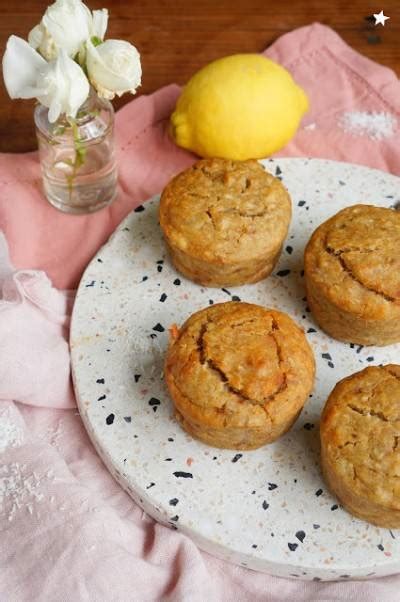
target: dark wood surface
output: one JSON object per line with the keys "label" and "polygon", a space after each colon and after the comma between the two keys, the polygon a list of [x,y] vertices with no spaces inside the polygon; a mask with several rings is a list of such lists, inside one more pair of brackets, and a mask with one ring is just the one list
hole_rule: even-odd
{"label": "dark wood surface", "polygon": [[[284,33],[301,26],[317,21],[332,27],[355,49],[372,59],[393,69],[400,77],[400,0],[253,0],[86,0],[91,9],[108,7],[110,14],[107,37],[125,39],[135,44],[142,56],[143,82],[139,94],[147,94],[171,82],[182,84],[199,68],[215,58],[239,52],[261,51]],[[34,149],[36,145],[32,117],[33,101],[10,100],[2,83],[0,89],[0,152],[16,152]],[[49,2],[41,0],[0,0],[0,53],[3,54],[7,37],[13,33],[25,38],[30,30],[39,20]],[[367,17],[381,10],[390,17],[385,26],[375,26]],[[127,95],[115,102],[116,108],[133,97]]]}

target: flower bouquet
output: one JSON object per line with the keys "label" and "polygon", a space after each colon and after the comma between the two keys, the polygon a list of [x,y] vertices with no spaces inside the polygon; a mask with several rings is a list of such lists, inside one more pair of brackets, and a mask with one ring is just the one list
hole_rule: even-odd
{"label": "flower bouquet", "polygon": [[27,41],[13,35],[8,40],[3,60],[3,74],[6,87],[11,98],[35,98],[39,101],[34,114],[37,133],[45,194],[52,205],[64,211],[72,213],[85,213],[97,210],[112,202],[116,193],[117,172],[114,153],[113,134],[114,112],[110,100],[127,92],[135,93],[141,81],[140,55],[134,46],[128,42],[120,40],[104,40],[108,22],[108,9],[95,10],[91,12],[81,0],[56,0],[46,11],[41,21],[30,33]]}

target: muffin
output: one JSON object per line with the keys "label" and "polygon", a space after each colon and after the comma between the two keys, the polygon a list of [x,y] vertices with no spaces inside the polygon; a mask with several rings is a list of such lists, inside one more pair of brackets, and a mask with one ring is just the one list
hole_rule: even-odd
{"label": "muffin", "polygon": [[305,251],[305,278],[308,303],[316,321],[329,335],[342,341],[366,345],[386,345],[400,341],[400,213],[390,209],[366,205],[354,205],[341,211],[318,227],[309,241]]}
{"label": "muffin", "polygon": [[210,306],[193,314],[175,334],[168,350],[165,365],[165,377],[168,388],[175,405],[177,419],[188,433],[208,444],[218,447],[243,450],[256,448],[273,441],[289,429],[298,416],[313,386],[315,366],[313,354],[302,330],[285,313],[242,302],[228,302]]}
{"label": "muffin", "polygon": [[281,181],[265,171],[262,165],[255,160],[243,161],[233,161],[218,158],[201,160],[175,177],[167,186],[161,196],[159,217],[165,240],[175,267],[186,277],[205,286],[215,287],[241,285],[258,281],[270,274],[278,260],[283,242],[287,234],[291,216],[291,199]]}
{"label": "muffin", "polygon": [[335,387],[329,397],[322,414],[320,434],[321,438],[321,456],[323,473],[329,487],[348,511],[355,516],[379,526],[390,528],[400,528],[400,365],[387,365],[380,367],[369,367],[340,381]]}

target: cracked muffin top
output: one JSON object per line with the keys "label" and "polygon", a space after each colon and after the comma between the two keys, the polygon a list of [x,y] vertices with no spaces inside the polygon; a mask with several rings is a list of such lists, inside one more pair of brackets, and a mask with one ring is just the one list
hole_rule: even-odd
{"label": "cracked muffin top", "polygon": [[310,239],[305,252],[305,269],[307,278],[311,278],[322,290],[332,303],[363,318],[370,319],[380,319],[400,316],[400,212],[385,208],[359,204],[344,209],[318,227]]}
{"label": "cracked muffin top", "polygon": [[166,237],[171,245],[192,256],[212,262],[235,262],[265,255],[278,250],[287,234],[291,215],[291,201],[288,193],[280,180],[265,171],[262,165],[254,160],[240,162],[221,159],[205,159],[197,162],[192,167],[177,175],[167,186],[162,193],[160,203],[160,223]]}
{"label": "cracked muffin top", "polygon": [[354,491],[364,495],[378,503],[400,509],[400,365],[387,365],[380,367],[369,367],[344,379],[336,385],[327,402],[321,418],[321,438],[324,451],[335,471]]}
{"label": "cracked muffin top", "polygon": [[167,355],[166,371],[185,402],[198,412],[202,420],[216,426],[258,426],[278,420],[280,414],[293,413],[293,409],[300,410],[313,384],[314,372],[314,357],[303,332],[286,314],[256,305],[240,302],[228,302],[210,306],[192,315],[177,333]]}

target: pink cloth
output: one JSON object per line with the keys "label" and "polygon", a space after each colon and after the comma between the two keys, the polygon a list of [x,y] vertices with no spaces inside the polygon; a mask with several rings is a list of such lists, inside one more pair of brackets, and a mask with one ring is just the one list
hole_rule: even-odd
{"label": "pink cloth", "polygon": [[54,288],[44,272],[35,270],[21,270],[15,271],[8,261],[8,250],[4,236],[0,231],[0,358],[0,399],[13,399],[32,405],[59,408],[71,408],[76,405],[70,380],[69,350],[67,341],[69,320],[74,294],[62,292]]}
{"label": "pink cloth", "polygon": [[[192,162],[194,157],[171,144],[166,133],[166,120],[180,91],[176,86],[169,86],[148,97],[141,97],[123,108],[116,116],[120,171],[120,193],[113,206],[91,216],[67,216],[50,207],[40,193],[37,154],[0,156],[0,227],[8,238],[13,264],[32,269],[13,271],[7,260],[4,244],[0,244],[0,403],[0,599],[12,602],[78,600],[95,602],[164,601],[226,601],[331,600],[395,601],[399,600],[400,576],[365,582],[301,583],[252,572],[215,559],[197,549],[187,537],[155,523],[145,515],[111,478],[92,448],[77,412],[55,408],[71,406],[66,339],[70,296],[53,289],[45,271],[58,288],[70,288],[77,283],[83,268],[117,224],[135,205],[161,189],[172,175]],[[396,132],[400,111],[400,83],[392,72],[355,53],[330,29],[316,23],[283,36],[265,53],[286,66],[309,94],[312,108],[294,140],[281,152],[281,156],[319,156],[356,162],[400,173],[400,161]],[[348,113],[372,111],[384,117],[387,128],[372,129],[375,122],[355,131]]]}

